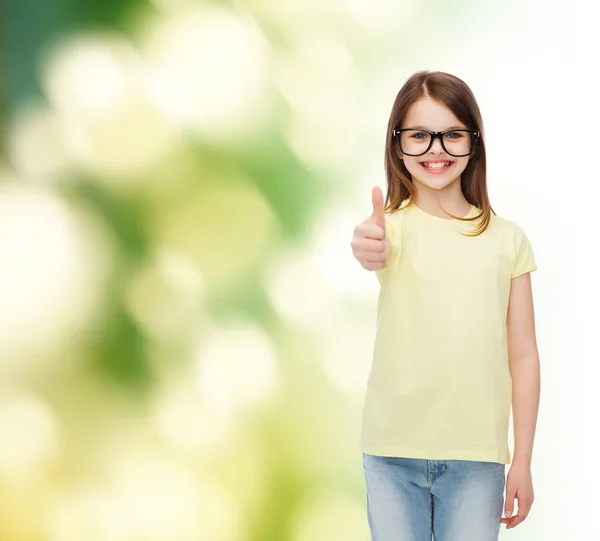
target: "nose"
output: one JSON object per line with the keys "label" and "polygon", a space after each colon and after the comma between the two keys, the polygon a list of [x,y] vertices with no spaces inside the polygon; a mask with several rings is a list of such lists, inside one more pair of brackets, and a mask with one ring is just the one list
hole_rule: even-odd
{"label": "nose", "polygon": [[430,149],[430,152],[438,152],[436,153],[444,152],[441,141],[440,137],[435,137],[432,143],[432,145]]}

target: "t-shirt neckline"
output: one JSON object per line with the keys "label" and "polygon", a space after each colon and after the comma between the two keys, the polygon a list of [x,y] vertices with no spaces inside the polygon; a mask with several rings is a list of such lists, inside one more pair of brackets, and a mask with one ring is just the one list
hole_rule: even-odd
{"label": "t-shirt neckline", "polygon": [[[414,203],[409,206],[415,207],[418,213],[429,219],[440,223],[455,224],[461,221],[455,218],[445,218],[433,215],[427,212],[416,205],[416,203]],[[470,204],[470,209],[468,213],[461,218],[469,218],[473,216],[476,209],[474,205]]]}

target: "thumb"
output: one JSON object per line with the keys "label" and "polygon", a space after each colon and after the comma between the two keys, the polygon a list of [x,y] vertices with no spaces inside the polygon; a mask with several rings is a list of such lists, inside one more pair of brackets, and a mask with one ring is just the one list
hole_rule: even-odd
{"label": "thumb", "polygon": [[382,190],[378,187],[373,187],[372,194],[373,212],[369,220],[370,222],[380,226],[385,230],[385,223],[384,204]]}
{"label": "thumb", "polygon": [[507,491],[505,504],[504,507],[504,517],[508,517],[512,516],[514,509],[514,501],[516,494],[514,494],[512,490],[511,491]]}

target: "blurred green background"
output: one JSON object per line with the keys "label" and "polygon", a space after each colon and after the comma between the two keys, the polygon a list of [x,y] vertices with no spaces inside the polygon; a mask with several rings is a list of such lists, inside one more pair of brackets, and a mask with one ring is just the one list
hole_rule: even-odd
{"label": "blurred green background", "polygon": [[375,326],[376,280],[353,264],[349,245],[353,226],[370,212],[370,187],[383,184],[383,146],[388,114],[398,89],[415,70],[477,71],[474,41],[536,28],[526,8],[489,2],[417,2],[340,0],[203,2],[188,0],[2,0],[1,11],[0,313],[0,541],[365,541],[369,539],[358,434]]}

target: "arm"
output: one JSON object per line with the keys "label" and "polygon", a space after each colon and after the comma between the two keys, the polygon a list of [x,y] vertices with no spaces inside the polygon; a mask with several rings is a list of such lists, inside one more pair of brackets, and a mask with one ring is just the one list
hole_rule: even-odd
{"label": "arm", "polygon": [[[501,521],[509,529],[514,528],[527,517],[534,500],[534,495],[531,471],[531,464],[540,393],[540,370],[535,331],[534,313],[530,273],[526,272],[512,279],[507,320],[507,334],[509,365],[512,381],[512,400],[514,435],[514,451],[513,462],[506,481],[505,516]],[[518,515],[513,515],[515,498],[518,500]]]}
{"label": "arm", "polygon": [[514,435],[514,455],[513,462],[522,462],[530,466],[531,462],[539,403],[540,389],[540,371],[539,358],[536,341],[533,303],[530,273],[526,273],[512,279],[507,320],[507,334],[509,361],[509,365],[512,381],[512,400]]}

